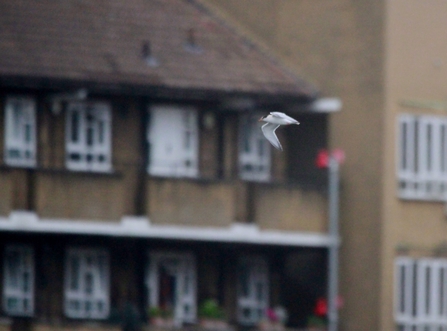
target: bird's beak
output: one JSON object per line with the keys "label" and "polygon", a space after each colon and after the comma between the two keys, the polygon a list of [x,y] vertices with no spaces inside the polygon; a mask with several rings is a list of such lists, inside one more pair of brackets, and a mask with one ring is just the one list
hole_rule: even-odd
{"label": "bird's beak", "polygon": [[262,121],[263,119],[263,117],[262,117],[257,121]]}

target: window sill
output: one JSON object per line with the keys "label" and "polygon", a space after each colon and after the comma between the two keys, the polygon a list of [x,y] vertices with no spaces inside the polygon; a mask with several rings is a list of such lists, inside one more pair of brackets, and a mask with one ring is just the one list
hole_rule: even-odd
{"label": "window sill", "polygon": [[402,194],[398,194],[399,201],[400,200],[406,202],[412,202],[410,201],[421,202],[441,203],[446,203],[446,199],[445,197],[433,196],[415,196]]}
{"label": "window sill", "polygon": [[161,181],[182,181],[193,182],[199,184],[207,185],[218,184],[233,184],[238,182],[255,187],[257,186],[261,187],[272,188],[283,188],[305,190],[322,190],[327,188],[327,183],[324,181],[318,182],[314,181],[309,183],[305,182],[300,182],[291,180],[289,181],[276,181],[272,180],[266,181],[259,181],[243,179],[238,177],[230,178],[189,177],[179,177],[157,176],[152,175],[148,174],[148,178],[152,180]]}
{"label": "window sill", "polygon": [[35,170],[43,173],[58,174],[71,175],[75,176],[80,175],[80,176],[103,177],[119,178],[123,177],[123,176],[122,172],[114,171],[115,170],[109,171],[103,171],[105,172],[99,171],[77,170],[72,170],[65,168],[39,168]]}
{"label": "window sill", "polygon": [[2,164],[0,167],[0,171],[6,171],[4,172],[15,170],[21,170],[37,172],[43,173],[58,174],[64,174],[88,176],[99,177],[106,177],[119,178],[123,177],[122,172],[114,171],[115,170],[109,171],[98,171],[76,170],[72,170],[65,168],[54,168],[32,167],[21,167],[9,165]]}
{"label": "window sill", "polygon": [[233,183],[236,181],[233,179],[211,178],[201,177],[189,177],[171,176],[173,177],[167,176],[163,176],[147,174],[149,179],[154,180],[167,181],[165,180],[176,181],[182,181],[195,182],[201,184],[206,184],[225,183]]}

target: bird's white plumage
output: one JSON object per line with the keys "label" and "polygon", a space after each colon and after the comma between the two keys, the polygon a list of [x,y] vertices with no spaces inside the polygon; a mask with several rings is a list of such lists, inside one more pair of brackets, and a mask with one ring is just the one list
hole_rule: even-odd
{"label": "bird's white plumage", "polygon": [[290,125],[292,124],[299,125],[299,122],[291,117],[281,112],[272,112],[268,115],[263,117],[259,120],[266,122],[261,128],[264,135],[269,142],[276,148],[282,151],[283,149],[275,133],[276,129],[281,125]]}
{"label": "bird's white plumage", "polygon": [[291,117],[281,112],[272,112],[262,120],[265,120],[263,121],[281,125],[298,124],[299,124],[299,122]]}
{"label": "bird's white plumage", "polygon": [[275,130],[281,125],[270,123],[265,123],[261,128],[264,135],[267,140],[276,148],[282,151],[283,149],[275,133]]}

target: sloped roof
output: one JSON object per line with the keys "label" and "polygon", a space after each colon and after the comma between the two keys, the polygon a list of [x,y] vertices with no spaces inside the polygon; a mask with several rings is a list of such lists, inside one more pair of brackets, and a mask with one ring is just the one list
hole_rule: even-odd
{"label": "sloped roof", "polygon": [[[283,94],[310,98],[315,92],[314,88],[291,74],[271,58],[252,45],[230,28],[218,20],[193,0],[15,0],[0,2],[0,77],[39,77],[114,84],[126,84],[144,86],[158,86],[177,89],[185,88],[253,93]],[[148,64],[143,56],[143,52],[150,53],[155,61]]]}

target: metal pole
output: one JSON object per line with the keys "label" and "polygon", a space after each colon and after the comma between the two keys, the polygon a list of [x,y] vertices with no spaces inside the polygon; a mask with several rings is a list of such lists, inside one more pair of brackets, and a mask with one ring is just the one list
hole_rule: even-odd
{"label": "metal pole", "polygon": [[331,241],[328,254],[328,310],[327,314],[328,318],[328,331],[337,331],[338,327],[338,313],[337,308],[338,286],[338,271],[339,229],[338,221],[339,213],[339,163],[330,153],[328,166],[329,174],[328,200],[329,216],[329,223],[328,228]]}

